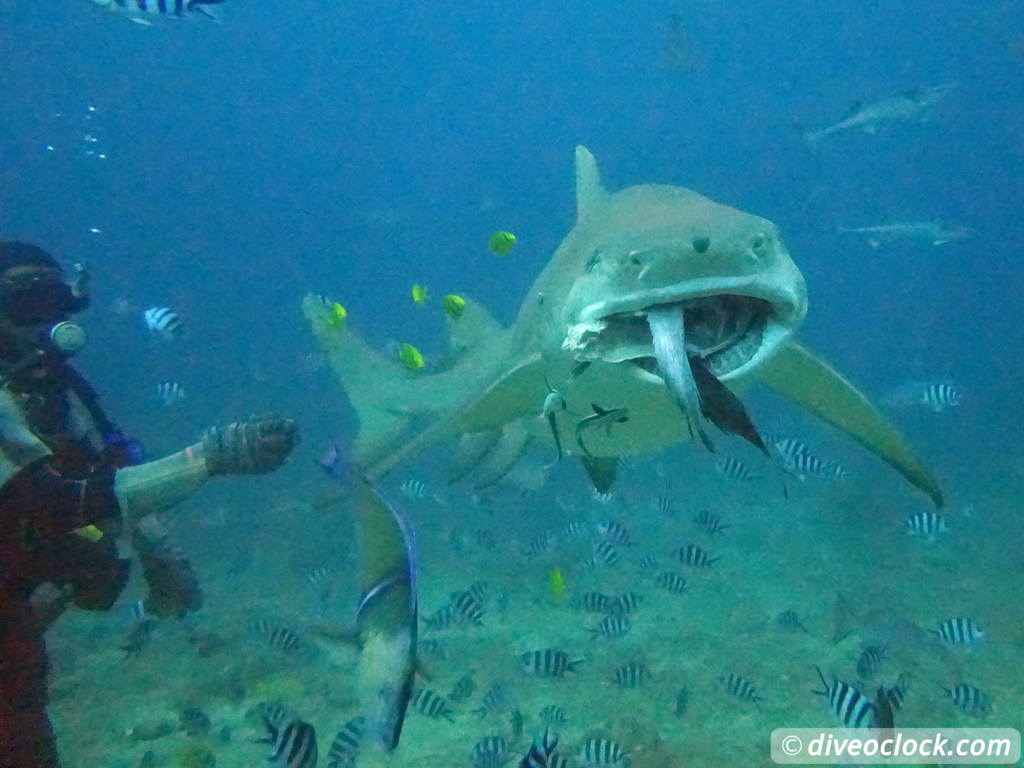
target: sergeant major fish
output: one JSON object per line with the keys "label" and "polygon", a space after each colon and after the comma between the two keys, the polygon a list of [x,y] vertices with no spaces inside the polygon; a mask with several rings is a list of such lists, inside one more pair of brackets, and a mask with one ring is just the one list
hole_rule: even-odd
{"label": "sergeant major fish", "polygon": [[204,6],[223,3],[225,0],[91,0],[94,4],[124,15],[134,22],[147,26],[152,26],[149,17],[164,16],[183,18],[193,15],[201,15],[216,20],[216,16]]}

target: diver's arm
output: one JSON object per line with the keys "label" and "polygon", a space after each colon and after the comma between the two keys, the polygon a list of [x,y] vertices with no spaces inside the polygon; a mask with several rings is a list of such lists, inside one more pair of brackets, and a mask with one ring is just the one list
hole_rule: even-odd
{"label": "diver's arm", "polygon": [[18,468],[49,454],[50,450],[28,427],[21,410],[11,394],[6,391],[0,391],[0,451],[6,459]]}
{"label": "diver's arm", "polygon": [[169,509],[182,501],[200,487],[209,476],[201,442],[158,460],[139,465],[121,468],[116,474],[114,490],[122,512],[129,521],[137,520],[151,513]]}
{"label": "diver's arm", "polygon": [[136,520],[148,514],[165,510],[179,503],[198,488],[208,477],[217,475],[258,474],[268,473],[279,467],[291,452],[298,440],[296,424],[289,420],[266,418],[245,420],[207,430],[201,441],[183,450],[159,460],[119,470],[115,482],[115,491],[123,513],[131,520]]}

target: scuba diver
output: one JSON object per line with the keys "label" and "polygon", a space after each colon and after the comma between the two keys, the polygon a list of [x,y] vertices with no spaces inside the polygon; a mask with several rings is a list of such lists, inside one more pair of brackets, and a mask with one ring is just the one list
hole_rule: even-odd
{"label": "scuba diver", "polygon": [[67,360],[86,342],[83,330],[69,319],[89,305],[88,274],[79,267],[70,282],[53,256],[32,244],[0,241],[0,578],[0,768],[58,768],[59,759],[47,712],[47,657],[42,634],[68,603],[87,610],[109,610],[127,583],[130,560],[120,556],[115,540],[123,532],[129,533],[147,584],[146,613],[158,617],[181,617],[198,608],[202,597],[190,565],[181,553],[168,545],[152,514],[175,506],[211,476],[268,473],[281,466],[299,440],[294,421],[272,418],[255,418],[205,430],[199,442],[162,459],[143,463],[140,449],[106,416],[93,389]]}

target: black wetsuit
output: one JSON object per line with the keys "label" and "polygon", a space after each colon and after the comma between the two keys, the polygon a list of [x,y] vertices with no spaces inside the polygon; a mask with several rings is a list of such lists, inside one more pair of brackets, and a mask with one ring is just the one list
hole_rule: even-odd
{"label": "black wetsuit", "polygon": [[[114,603],[128,579],[128,561],[119,557],[114,539],[120,528],[120,515],[113,487],[114,467],[86,436],[74,436],[69,382],[61,376],[48,376],[34,384],[31,390],[16,393],[30,429],[53,452],[24,466],[0,487],[0,768],[56,768],[59,764],[55,742],[46,711],[48,663],[43,638],[44,627],[34,613],[30,599],[34,589],[47,582],[70,588],[73,604],[88,610],[106,610]],[[104,534],[99,538],[75,532],[91,524]]]}

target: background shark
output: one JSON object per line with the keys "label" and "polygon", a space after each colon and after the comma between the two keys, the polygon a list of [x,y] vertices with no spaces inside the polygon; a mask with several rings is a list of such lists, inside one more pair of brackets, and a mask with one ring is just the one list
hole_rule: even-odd
{"label": "background shark", "polygon": [[[793,338],[808,310],[805,284],[771,221],[714,202],[693,191],[678,186],[641,184],[611,194],[603,188],[595,159],[585,147],[576,148],[577,221],[529,291],[511,328],[503,329],[479,306],[469,301],[461,319],[449,319],[454,353],[448,369],[429,375],[415,375],[369,348],[347,325],[332,322],[328,303],[313,295],[304,300],[304,313],[357,412],[360,426],[353,455],[371,481],[441,441],[458,440],[454,461],[461,475],[473,471],[479,484],[497,480],[513,466],[533,438],[554,444],[551,423],[541,414],[550,383],[565,398],[570,412],[590,414],[592,405],[628,409],[628,419],[587,434],[587,469],[599,490],[611,484],[616,457],[653,453],[698,434],[711,447],[702,422],[706,417],[723,426],[707,399],[742,407],[733,393],[759,380],[850,435],[892,466],[941,507],[943,494],[933,476],[916,458],[906,440],[857,389]],[[576,419],[555,420],[562,446],[575,446]],[[693,369],[698,368],[711,389],[696,386]]]}
{"label": "background shark", "polygon": [[803,136],[807,142],[813,144],[829,136],[848,131],[859,130],[873,135],[882,126],[896,122],[923,118],[932,107],[956,87],[955,83],[911,89],[896,95],[865,104],[857,101],[840,121],[822,128],[805,131]]}

